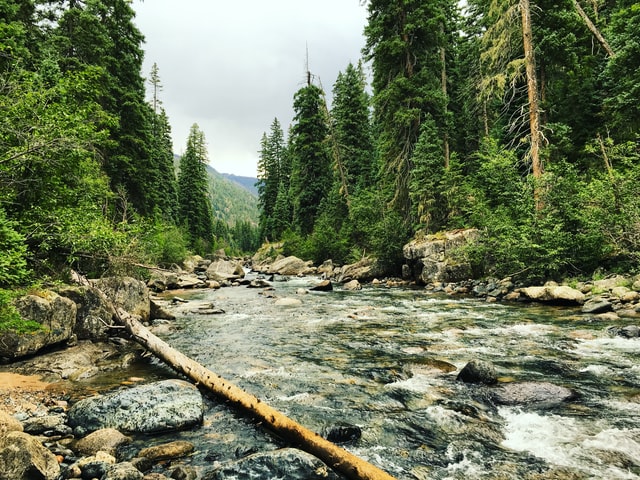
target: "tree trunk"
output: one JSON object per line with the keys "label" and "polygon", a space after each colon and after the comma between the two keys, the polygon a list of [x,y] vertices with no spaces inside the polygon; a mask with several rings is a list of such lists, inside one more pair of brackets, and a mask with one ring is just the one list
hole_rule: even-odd
{"label": "tree trunk", "polygon": [[573,0],[574,5],[576,10],[585,23],[588,28],[600,43],[606,51],[610,57],[614,57],[615,53],[614,52],[606,40],[597,28],[590,19],[586,13],[582,8],[577,0]]}
{"label": "tree trunk", "polygon": [[[540,127],[539,97],[533,43],[530,6],[529,0],[521,0],[520,3],[522,19],[522,25],[524,48],[529,106],[530,136],[532,169],[534,178],[538,179],[542,176],[543,168],[540,153],[541,134]],[[537,187],[534,192],[536,207],[537,210],[541,210],[542,206],[539,189]]]}
{"label": "tree trunk", "polygon": [[318,434],[304,427],[245,391],[224,379],[170,346],[154,335],[139,322],[123,311],[119,310],[120,321],[135,340],[179,372],[185,375],[201,387],[226,400],[235,406],[243,409],[272,429],[276,433],[296,447],[300,448],[320,459],[332,468],[355,480],[395,480],[392,476],[378,468],[323,438]]}

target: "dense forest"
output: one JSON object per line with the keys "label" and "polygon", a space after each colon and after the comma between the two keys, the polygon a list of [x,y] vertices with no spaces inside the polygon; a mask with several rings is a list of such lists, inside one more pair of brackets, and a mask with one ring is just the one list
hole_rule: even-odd
{"label": "dense forest", "polygon": [[249,215],[229,224],[229,211],[214,215],[213,201],[222,202],[212,189],[225,182],[207,172],[208,154],[203,133],[196,124],[191,128],[184,153],[175,167],[169,118],[162,106],[160,70],[155,64],[146,79],[142,73],[144,37],[134,24],[135,13],[127,0],[26,0],[16,1],[0,0],[0,199],[0,287],[19,286],[36,280],[61,279],[72,268],[91,276],[125,270],[135,263],[169,265],[183,260],[188,252],[207,254],[224,247],[228,253],[248,252],[257,248],[257,230]]}
{"label": "dense forest", "polygon": [[367,1],[368,20],[361,63],[346,65],[333,85],[331,102],[310,71],[307,82],[293,97],[294,118],[288,129],[275,118],[259,142],[259,230],[249,221],[227,222],[207,180],[208,154],[203,132],[194,123],[177,169],[174,164],[170,121],[162,105],[161,73],[156,65],[145,79],[142,70],[144,36],[134,24],[135,13],[127,0],[0,0],[0,223],[0,287],[24,284],[36,279],[57,278],[71,269],[97,276],[135,264],[173,264],[190,252],[206,255],[222,247],[229,253],[252,252],[261,240],[283,240],[285,252],[319,261],[350,262],[371,254],[392,275],[402,265],[402,245],[413,236],[475,226],[484,234],[467,252],[479,275],[515,275],[530,281],[557,277],[591,275],[598,269],[636,271],[640,260],[640,44],[640,4],[624,0],[607,2],[471,0],[463,7],[448,0]]}
{"label": "dense forest", "polygon": [[391,273],[397,272],[402,263],[402,245],[413,236],[474,226],[482,233],[481,240],[464,251],[479,275],[516,276],[522,281],[598,275],[608,271],[637,271],[640,261],[640,112],[640,3],[629,0],[597,1],[468,0],[463,8],[454,0],[369,0],[363,63],[371,69],[370,76],[362,63],[346,65],[333,86],[331,104],[310,71],[307,84],[293,96],[295,117],[286,137],[277,117],[262,137],[259,168],[260,231],[263,238],[284,241],[285,251],[319,262],[331,257],[337,263],[355,261],[370,253]]}

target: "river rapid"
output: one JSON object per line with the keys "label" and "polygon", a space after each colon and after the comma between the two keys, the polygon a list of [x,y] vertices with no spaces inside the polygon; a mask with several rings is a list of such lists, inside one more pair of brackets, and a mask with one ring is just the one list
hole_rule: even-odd
{"label": "river rapid", "polygon": [[[318,283],[318,279],[307,277],[274,282],[275,291],[237,287],[191,292],[172,329],[158,334],[168,343],[305,426],[320,433],[326,426],[344,423],[361,427],[362,438],[345,448],[401,479],[640,479],[640,340],[611,337],[606,331],[608,324],[583,315],[576,309],[524,304],[488,303],[475,299],[435,295],[420,288],[365,286],[363,290],[297,293]],[[283,442],[219,400],[209,399],[203,427],[177,435],[196,444],[196,453],[186,461],[200,470],[255,452],[284,446]],[[489,387],[462,383],[455,378],[462,367],[473,358],[493,362],[502,382],[543,381],[575,389],[578,398],[551,408],[536,406],[495,406],[489,399]],[[136,373],[149,377],[168,375],[166,368],[153,361]],[[206,302],[225,313],[193,314],[188,308]],[[177,439],[175,434],[136,440],[137,445]],[[276,298],[293,297],[303,302],[297,306],[276,306]]]}

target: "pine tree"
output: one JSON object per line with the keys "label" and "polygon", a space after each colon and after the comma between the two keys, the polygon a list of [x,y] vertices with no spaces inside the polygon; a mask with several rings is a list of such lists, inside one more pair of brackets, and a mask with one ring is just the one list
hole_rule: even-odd
{"label": "pine tree", "polygon": [[179,221],[190,234],[192,246],[196,247],[202,254],[210,247],[213,240],[213,214],[208,192],[208,180],[206,166],[208,159],[206,144],[204,134],[195,123],[190,130],[185,152],[180,161],[180,168],[178,176],[178,193],[180,217]]}
{"label": "pine tree", "polygon": [[331,161],[325,142],[328,134],[327,119],[325,114],[323,93],[321,89],[311,84],[297,91],[294,97],[294,107],[295,115],[290,137],[291,145],[291,180],[290,187],[293,210],[293,227],[302,234],[307,235],[311,233],[323,199],[327,194],[332,182],[331,175]]}
{"label": "pine tree", "polygon": [[333,125],[333,134],[340,150],[340,154],[346,167],[349,191],[355,193],[358,189],[369,188],[373,185],[377,170],[375,160],[371,127],[369,113],[370,99],[365,89],[366,83],[361,63],[356,68],[350,63],[344,72],[339,73],[333,88],[333,99],[331,113],[331,118]]}
{"label": "pine tree", "polygon": [[281,171],[285,163],[286,149],[283,132],[280,123],[276,117],[271,124],[269,135],[265,133],[261,140],[261,149],[259,154],[258,173],[258,181],[256,185],[258,189],[260,212],[260,230],[262,238],[276,238],[276,233],[273,227],[275,206],[282,176],[285,174]]}

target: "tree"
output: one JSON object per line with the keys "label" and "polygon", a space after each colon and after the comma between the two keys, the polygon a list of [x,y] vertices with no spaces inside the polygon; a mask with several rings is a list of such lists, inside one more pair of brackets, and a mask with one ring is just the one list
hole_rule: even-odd
{"label": "tree", "polygon": [[373,95],[375,129],[378,133],[378,147],[384,172],[384,182],[392,188],[392,205],[407,223],[411,223],[411,199],[409,191],[409,181],[413,167],[411,160],[413,149],[420,133],[420,126],[425,114],[430,112],[443,134],[446,130],[446,110],[447,100],[444,96],[443,82],[442,48],[446,48],[446,33],[448,26],[443,24],[446,18],[445,12],[453,10],[445,0],[429,2],[414,0],[395,2],[373,0],[368,3],[369,21],[365,28],[366,44],[363,50],[367,60],[372,61],[373,73]]}
{"label": "tree", "polygon": [[312,232],[315,221],[319,213],[319,208],[331,185],[331,161],[326,145],[326,140],[328,131],[327,120],[323,107],[324,101],[322,90],[314,85],[310,84],[296,92],[294,99],[294,122],[291,132],[291,200],[293,208],[293,227],[305,236]]}
{"label": "tree", "polygon": [[365,89],[366,84],[361,63],[356,68],[350,63],[344,72],[339,73],[333,88],[333,97],[331,113],[331,118],[335,140],[340,149],[340,154],[346,167],[349,190],[354,193],[357,189],[367,188],[373,185],[377,169],[375,163],[375,159],[369,111],[370,99]]}
{"label": "tree", "polygon": [[276,234],[274,230],[274,213],[281,181],[287,181],[283,170],[285,162],[286,149],[283,132],[280,123],[276,117],[271,124],[269,135],[265,133],[261,140],[261,148],[259,156],[258,171],[258,180],[257,184],[260,210],[260,224],[261,236],[264,238],[268,237],[275,238]]}
{"label": "tree", "polygon": [[207,172],[205,167],[208,162],[208,157],[204,134],[197,124],[193,124],[190,130],[184,155],[180,158],[180,167],[178,177],[178,193],[180,217],[181,222],[190,235],[192,246],[199,247],[201,252],[204,252],[213,240],[213,216],[211,204],[209,200]]}

